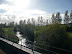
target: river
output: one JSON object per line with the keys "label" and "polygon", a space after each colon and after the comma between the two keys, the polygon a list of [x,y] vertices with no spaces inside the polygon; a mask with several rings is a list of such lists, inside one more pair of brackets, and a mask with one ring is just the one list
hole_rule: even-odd
{"label": "river", "polygon": [[16,35],[19,39],[19,43],[18,44],[25,46],[26,46],[25,41],[26,43],[26,39],[22,37],[22,36],[18,30],[16,34]]}

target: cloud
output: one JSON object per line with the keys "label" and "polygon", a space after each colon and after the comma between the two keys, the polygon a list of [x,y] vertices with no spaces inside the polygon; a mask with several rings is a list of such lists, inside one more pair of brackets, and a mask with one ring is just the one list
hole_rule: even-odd
{"label": "cloud", "polygon": [[[17,7],[13,5],[4,4],[1,4],[0,7],[0,11],[1,9],[0,13],[2,17],[1,18],[0,22],[8,22],[13,21],[13,20],[17,22],[18,21],[22,19],[22,20],[25,19],[35,17],[36,18],[41,15],[46,14],[46,12],[41,10],[35,9],[31,9],[33,10],[28,9],[28,10],[23,8],[19,9],[15,8]],[[17,17],[15,19],[11,16],[15,15]],[[5,18],[6,16],[6,20]],[[4,17],[3,18],[3,16],[4,16]],[[22,18],[21,19],[21,17],[22,17]],[[5,20],[4,21],[4,19],[5,19]]]}
{"label": "cloud", "polygon": [[6,0],[0,0],[0,5],[3,4],[11,4]]}
{"label": "cloud", "polygon": [[[4,23],[7,22],[7,23],[13,21],[19,22],[19,20],[28,19],[28,18],[32,18],[32,17],[36,19],[39,17],[37,16],[43,16],[44,19],[49,19],[50,20],[52,14],[49,14],[45,11],[37,9],[30,9],[27,7],[31,4],[29,3],[33,0],[0,0],[0,16],[1,14],[0,19],[1,19],[0,22]],[[10,5],[11,4],[13,5]],[[63,15],[62,14],[62,16],[63,16]]]}
{"label": "cloud", "polygon": [[61,10],[56,10],[56,12],[61,12]]}
{"label": "cloud", "polygon": [[36,9],[32,10],[27,10],[19,12],[16,12],[20,15],[22,15],[26,17],[27,16],[39,16],[47,13],[47,12]]}
{"label": "cloud", "polygon": [[0,9],[3,9],[9,11],[7,10],[11,7],[7,4],[2,4],[1,6],[0,4]]}
{"label": "cloud", "polygon": [[0,13],[5,13],[6,11],[7,10],[1,9],[0,8]]}
{"label": "cloud", "polygon": [[7,17],[7,16],[0,14],[0,23],[4,23],[7,22],[8,24],[9,20]]}

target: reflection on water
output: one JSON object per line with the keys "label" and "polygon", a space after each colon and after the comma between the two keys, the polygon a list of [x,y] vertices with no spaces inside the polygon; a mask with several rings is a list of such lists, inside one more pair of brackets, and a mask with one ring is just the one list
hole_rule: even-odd
{"label": "reflection on water", "polygon": [[19,43],[17,44],[20,44],[24,46],[26,46],[25,41],[26,43],[26,39],[22,37],[22,36],[19,31],[16,33],[16,35],[19,39]]}

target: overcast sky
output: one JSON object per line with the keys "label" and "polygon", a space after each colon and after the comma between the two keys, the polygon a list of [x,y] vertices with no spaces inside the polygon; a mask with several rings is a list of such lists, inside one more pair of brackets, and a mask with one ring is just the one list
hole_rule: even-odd
{"label": "overcast sky", "polygon": [[72,5],[71,7],[72,3],[72,0],[0,0],[0,23],[3,22],[17,21],[22,20],[20,19],[25,19],[34,17],[36,20],[37,16],[44,16],[46,18],[50,18],[52,13],[57,13],[58,11],[61,12],[62,18],[63,16],[63,15],[67,9],[69,12],[69,14],[72,9]]}

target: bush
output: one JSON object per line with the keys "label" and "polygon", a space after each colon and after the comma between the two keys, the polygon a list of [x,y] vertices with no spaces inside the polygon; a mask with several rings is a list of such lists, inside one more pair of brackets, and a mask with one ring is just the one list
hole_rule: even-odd
{"label": "bush", "polygon": [[65,48],[68,49],[69,47],[69,41],[66,31],[66,27],[58,24],[54,24],[49,26],[44,26],[42,27],[38,30],[34,32],[37,43],[38,42],[42,44],[54,46],[61,48]]}

